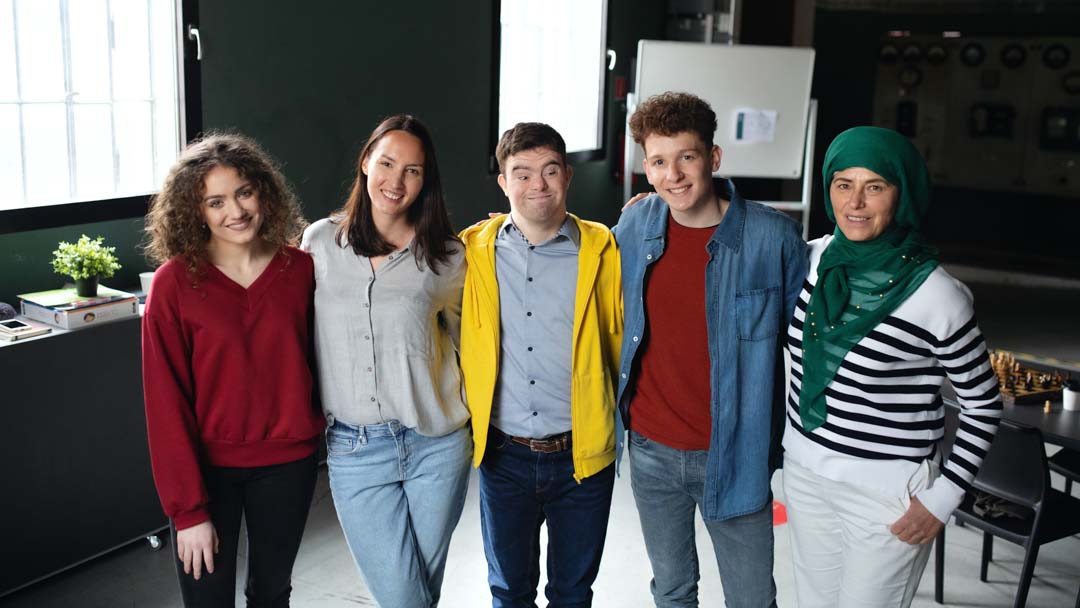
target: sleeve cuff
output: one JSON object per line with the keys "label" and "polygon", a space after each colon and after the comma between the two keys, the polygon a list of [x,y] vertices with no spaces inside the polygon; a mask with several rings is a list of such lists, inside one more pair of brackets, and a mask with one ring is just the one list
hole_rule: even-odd
{"label": "sleeve cuff", "polygon": [[946,523],[954,510],[961,504],[965,491],[943,476],[939,476],[933,486],[919,492],[915,495],[923,505],[941,522]]}
{"label": "sleeve cuff", "polygon": [[209,512],[204,508],[200,508],[180,514],[178,514],[171,518],[174,526],[177,531],[189,528],[210,520]]}

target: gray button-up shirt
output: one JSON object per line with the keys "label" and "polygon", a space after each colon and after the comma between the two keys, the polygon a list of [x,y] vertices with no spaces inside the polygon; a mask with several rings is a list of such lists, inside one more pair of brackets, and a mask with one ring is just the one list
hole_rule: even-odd
{"label": "gray button-up shirt", "polygon": [[394,419],[426,436],[441,436],[459,428],[468,421],[456,351],[460,334],[461,300],[465,273],[464,248],[455,241],[448,263],[435,274],[422,261],[418,269],[411,244],[389,256],[375,272],[368,257],[356,255],[350,247],[340,247],[334,238],[338,225],[326,218],[311,225],[305,232],[301,247],[313,256],[316,282],[314,335],[320,390],[325,413],[352,425],[378,424]]}
{"label": "gray button-up shirt", "polygon": [[535,245],[528,242],[508,215],[496,239],[496,272],[499,289],[501,338],[499,371],[493,403],[492,424],[506,434],[539,439],[571,430],[571,359],[580,234],[576,225],[568,216],[553,239]]}

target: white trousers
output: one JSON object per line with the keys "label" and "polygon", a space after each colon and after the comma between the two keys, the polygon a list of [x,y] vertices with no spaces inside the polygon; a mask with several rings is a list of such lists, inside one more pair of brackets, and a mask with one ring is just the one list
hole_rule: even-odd
{"label": "white trousers", "polygon": [[789,461],[783,467],[783,484],[793,556],[798,606],[802,608],[835,607],[908,607],[911,603],[930,553],[931,544],[911,545],[900,541],[888,528],[905,513],[910,504],[910,496],[927,487],[937,474],[937,464],[925,462],[910,480],[899,482],[895,495],[890,496],[848,483],[833,481]]}

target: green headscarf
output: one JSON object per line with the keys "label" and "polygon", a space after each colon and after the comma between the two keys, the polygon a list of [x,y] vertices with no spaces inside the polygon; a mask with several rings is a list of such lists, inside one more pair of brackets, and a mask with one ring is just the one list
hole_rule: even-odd
{"label": "green headscarf", "polygon": [[822,255],[818,267],[818,279],[809,302],[803,328],[803,373],[799,404],[800,417],[804,429],[810,431],[822,425],[826,418],[825,389],[832,381],[846,354],[915,291],[938,265],[937,250],[925,244],[918,232],[930,204],[930,182],[926,164],[917,150],[905,137],[891,130],[874,127],[856,127],[843,132],[834,139],[826,153],[823,170],[826,212],[830,220],[835,221],[830,194],[830,184],[835,173],[849,168],[862,167],[877,173],[898,189],[897,208],[892,222],[880,236],[868,241],[855,242],[847,239],[837,226],[833,239]]}

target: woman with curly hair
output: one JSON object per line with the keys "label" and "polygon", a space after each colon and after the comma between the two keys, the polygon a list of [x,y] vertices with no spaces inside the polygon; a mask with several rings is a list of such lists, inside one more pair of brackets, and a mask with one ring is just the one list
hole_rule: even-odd
{"label": "woman with curly hair", "polygon": [[323,406],[326,413],[329,479],[336,509],[352,554],[377,605],[387,607],[437,606],[448,548],[464,504],[472,447],[457,358],[465,268],[463,247],[454,234],[449,221],[430,132],[417,118],[398,114],[379,123],[360,152],[353,189],[343,209],[307,229],[301,246],[315,259],[315,342]]}
{"label": "woman with curly hair", "polygon": [[290,579],[314,489],[317,443],[325,422],[312,399],[313,379],[309,363],[313,281],[312,258],[293,246],[304,225],[296,199],[272,160],[254,141],[238,135],[211,135],[190,145],[172,167],[146,218],[147,252],[161,266],[156,272],[144,312],[142,338],[144,393],[152,468],[163,509],[170,519],[182,596],[185,606],[232,606],[235,594],[236,560],[241,518],[246,519],[249,563],[245,592],[250,606],[287,606],[291,589]]}

